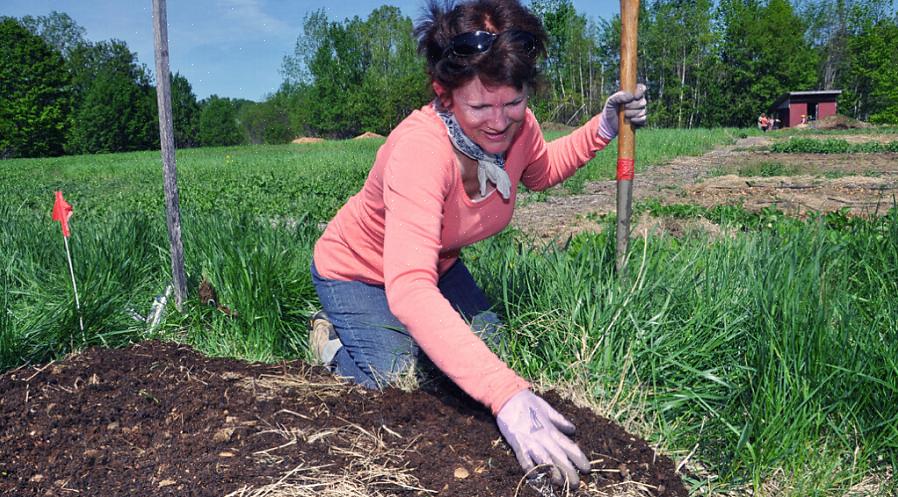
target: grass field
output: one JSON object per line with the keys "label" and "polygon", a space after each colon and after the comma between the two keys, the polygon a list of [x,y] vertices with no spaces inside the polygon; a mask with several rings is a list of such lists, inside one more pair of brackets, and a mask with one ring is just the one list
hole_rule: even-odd
{"label": "grass field", "polygon": [[[679,458],[689,458],[696,488],[716,496],[735,489],[767,495],[860,495],[895,491],[889,478],[898,461],[898,213],[866,221],[833,216],[801,222],[766,213],[764,218],[732,209],[719,212],[720,222],[738,221],[739,235],[714,239],[657,237],[632,241],[631,278],[623,284],[614,276],[614,239],[605,234],[580,234],[564,246],[530,247],[509,231],[466,250],[464,258],[507,322],[512,345],[505,359],[520,373],[545,384],[564,385],[595,401],[604,412]],[[305,316],[317,306],[307,269],[319,228],[362,183],[381,139],[318,144],[185,150],[178,153],[184,248],[192,295],[182,315],[171,310],[162,326],[151,331],[130,314],[146,314],[155,295],[164,290],[170,274],[159,152],[0,162],[0,303],[0,370],[52,359],[88,345],[118,346],[154,336],[189,343],[208,354],[266,361],[306,356]],[[681,155],[700,153],[746,130],[640,131],[638,163],[645,167]],[[62,189],[73,208],[71,245],[86,332],[80,333],[59,226],[49,220],[54,190]],[[202,276],[213,282],[222,303],[240,312],[236,320],[197,302],[194,286]],[[616,154],[611,150],[598,156],[568,188],[576,192],[587,179],[611,177]],[[710,215],[682,207],[677,215]]]}

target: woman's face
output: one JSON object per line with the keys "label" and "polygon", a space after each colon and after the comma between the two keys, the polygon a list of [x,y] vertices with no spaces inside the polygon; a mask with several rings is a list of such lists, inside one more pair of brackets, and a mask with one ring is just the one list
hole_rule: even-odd
{"label": "woman's face", "polygon": [[484,85],[480,78],[476,77],[464,85],[452,91],[450,99],[443,99],[443,103],[455,116],[465,134],[481,147],[486,153],[499,154],[506,152],[520,129],[526,114],[527,104],[527,92],[510,86],[490,87]]}

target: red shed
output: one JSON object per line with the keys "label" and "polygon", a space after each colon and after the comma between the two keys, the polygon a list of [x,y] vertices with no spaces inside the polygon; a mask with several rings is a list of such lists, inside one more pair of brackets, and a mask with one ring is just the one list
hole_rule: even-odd
{"label": "red shed", "polygon": [[822,90],[818,91],[804,91],[790,92],[780,97],[771,107],[770,114],[781,121],[783,127],[790,127],[831,116],[837,113],[836,99],[843,92],[840,90]]}

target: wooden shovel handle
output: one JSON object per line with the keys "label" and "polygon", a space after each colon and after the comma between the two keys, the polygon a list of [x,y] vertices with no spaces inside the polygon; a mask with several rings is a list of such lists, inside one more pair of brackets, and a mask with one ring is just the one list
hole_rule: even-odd
{"label": "wooden shovel handle", "polygon": [[[635,134],[632,125],[625,119],[623,109],[618,114],[619,121],[617,175],[617,189],[616,266],[621,282],[626,280],[626,265],[629,242],[630,220],[632,209],[632,186],[635,170]],[[621,89],[632,93],[636,91],[637,59],[637,44],[639,0],[621,0],[621,58],[620,73]]]}
{"label": "wooden shovel handle", "polygon": [[[637,85],[637,50],[638,28],[639,0],[621,0],[621,55],[620,72],[621,90],[634,93]],[[618,158],[631,161],[635,160],[635,135],[633,127],[626,121],[622,109],[619,114]],[[629,178],[618,178],[621,179],[632,179],[632,172]]]}

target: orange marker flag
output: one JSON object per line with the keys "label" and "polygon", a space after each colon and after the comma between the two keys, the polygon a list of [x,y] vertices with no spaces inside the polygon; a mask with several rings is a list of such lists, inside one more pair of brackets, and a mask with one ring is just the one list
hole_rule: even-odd
{"label": "orange marker flag", "polygon": [[73,286],[76,308],[78,312],[80,329],[83,335],[84,330],[83,317],[80,310],[80,303],[79,298],[68,241],[70,234],[68,222],[73,212],[72,206],[65,201],[61,191],[55,191],[55,201],[52,213],[52,220],[60,222],[66,251],[67,259]]}
{"label": "orange marker flag", "polygon": [[62,232],[64,237],[69,237],[70,233],[68,225],[68,222],[73,212],[72,206],[64,200],[63,195],[61,191],[56,191],[55,193],[56,197],[52,213],[52,221],[60,221]]}

